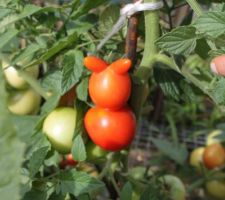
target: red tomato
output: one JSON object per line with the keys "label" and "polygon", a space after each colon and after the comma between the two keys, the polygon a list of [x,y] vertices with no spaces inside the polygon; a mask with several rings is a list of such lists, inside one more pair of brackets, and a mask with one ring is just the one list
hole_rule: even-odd
{"label": "red tomato", "polygon": [[90,78],[89,83],[89,93],[92,100],[96,105],[98,107],[102,107],[112,109],[118,109],[124,106],[128,100],[130,96],[131,90],[131,81],[129,76],[128,71],[131,65],[131,61],[128,59],[122,59],[118,60],[113,63],[108,67],[105,66],[108,64],[99,64],[99,62],[96,62],[96,70],[92,65],[91,68],[89,62],[93,61],[93,57],[86,57],[84,63],[87,68],[93,70],[93,73]]}
{"label": "red tomato", "polygon": [[112,151],[117,151],[127,147],[131,142],[134,136],[136,127],[136,122],[135,117],[130,108],[126,106],[126,107],[122,108],[119,110],[115,111],[102,108],[91,108],[86,114],[84,120],[85,127],[89,136],[94,143],[104,149]]}
{"label": "red tomato", "polygon": [[206,147],[203,155],[203,159],[204,163],[207,168],[212,169],[216,167],[220,167],[225,164],[225,151],[222,145],[218,143],[214,143]]}
{"label": "red tomato", "polygon": [[74,160],[72,154],[71,153],[66,155],[66,160],[68,165],[73,166],[77,164],[77,161]]}
{"label": "red tomato", "polygon": [[65,168],[68,166],[73,166],[77,165],[78,162],[74,160],[72,154],[70,153],[71,154],[67,154],[65,159],[63,159],[60,163],[60,168],[64,169]]}
{"label": "red tomato", "polygon": [[216,73],[214,74],[218,74],[224,76],[225,76],[225,55],[220,55],[222,56],[218,56],[214,58],[211,62],[211,68],[212,72]]}

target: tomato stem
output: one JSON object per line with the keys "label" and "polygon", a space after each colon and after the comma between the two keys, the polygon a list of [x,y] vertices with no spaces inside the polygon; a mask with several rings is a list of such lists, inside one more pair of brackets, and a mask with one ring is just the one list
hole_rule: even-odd
{"label": "tomato stem", "polygon": [[196,0],[186,0],[187,2],[196,14],[198,16],[200,16],[203,12],[200,6],[197,2]]}
{"label": "tomato stem", "polygon": [[[152,68],[154,63],[153,60],[155,54],[157,54],[158,50],[156,45],[155,42],[158,39],[159,35],[159,15],[158,10],[154,10],[156,11],[146,11],[144,12],[145,20],[145,41],[143,57],[141,62],[140,66],[137,71],[136,74],[143,82],[146,82],[148,79]],[[159,0],[145,0],[145,3],[153,2],[157,2]]]}
{"label": "tomato stem", "polygon": [[99,177],[100,181],[103,177],[104,179],[104,177],[108,172],[113,159],[114,153],[109,153],[107,157],[107,161],[103,169],[99,175],[98,179]]}

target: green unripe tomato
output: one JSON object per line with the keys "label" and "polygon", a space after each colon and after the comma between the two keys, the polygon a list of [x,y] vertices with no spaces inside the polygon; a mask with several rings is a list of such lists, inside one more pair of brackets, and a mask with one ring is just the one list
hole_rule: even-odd
{"label": "green unripe tomato", "polygon": [[[21,77],[20,77],[18,72],[16,68],[12,66],[9,66],[9,64],[5,62],[2,62],[2,66],[4,70],[4,74],[8,84],[14,88],[19,89],[23,89],[27,87],[28,85],[26,81]],[[25,71],[31,76],[35,78],[37,78],[39,73],[39,69],[38,66],[34,66],[32,67],[26,68]]]}
{"label": "green unripe tomato", "polygon": [[166,188],[170,188],[169,189],[170,198],[173,200],[185,200],[186,192],[185,187],[183,183],[178,177],[171,175],[165,175],[159,179],[166,187]]}
{"label": "green unripe tomato", "polygon": [[35,92],[32,88],[28,88],[30,89],[16,91],[11,93],[8,99],[8,108],[11,112],[15,114],[20,115],[36,114],[39,109],[41,101],[41,96]]}
{"label": "green unripe tomato", "polygon": [[76,125],[76,122],[77,112],[75,109],[67,107],[59,107],[54,110],[48,115],[44,121],[43,126],[43,131],[46,135],[48,138],[54,149],[61,153],[66,154],[71,152],[72,142]]}
{"label": "green unripe tomato", "polygon": [[[206,190],[210,196],[211,196],[219,200],[224,200],[225,198],[225,180],[223,179],[217,179],[219,180],[214,179],[216,180],[211,180],[206,182],[205,186]],[[218,177],[225,175],[221,173],[218,173],[214,176],[220,178]]]}
{"label": "green unripe tomato", "polygon": [[87,160],[95,163],[100,163],[105,161],[106,157],[106,156],[108,153],[108,152],[100,147],[95,145],[95,144],[90,141],[86,144],[87,158]]}

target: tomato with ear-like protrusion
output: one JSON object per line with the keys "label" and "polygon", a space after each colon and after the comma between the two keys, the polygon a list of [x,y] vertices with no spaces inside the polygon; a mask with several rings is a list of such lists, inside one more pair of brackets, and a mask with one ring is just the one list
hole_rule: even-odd
{"label": "tomato with ear-like protrusion", "polygon": [[84,63],[87,68],[93,71],[93,72],[89,80],[89,93],[92,100],[96,106],[105,108],[114,109],[119,109],[125,105],[128,100],[130,96],[131,90],[131,80],[128,71],[131,66],[131,61],[128,59],[121,59],[114,62],[107,67],[107,63],[104,63],[104,61],[99,61],[99,59],[95,62],[92,61],[96,59],[94,59],[92,55],[91,57],[86,57]]}
{"label": "tomato with ear-like protrusion", "polygon": [[126,106],[118,110],[110,110],[102,108],[91,108],[86,114],[84,120],[85,127],[89,136],[94,143],[102,148],[106,150],[113,151],[118,151],[127,147],[131,142],[135,135],[136,123],[135,117],[130,108]]}

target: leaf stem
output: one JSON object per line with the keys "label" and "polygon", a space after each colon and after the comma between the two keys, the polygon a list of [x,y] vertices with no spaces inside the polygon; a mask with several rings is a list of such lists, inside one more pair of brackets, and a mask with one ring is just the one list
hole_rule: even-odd
{"label": "leaf stem", "polygon": [[120,195],[120,190],[117,184],[114,176],[112,172],[109,173],[111,181],[118,195],[119,197]]}
{"label": "leaf stem", "polygon": [[186,0],[187,2],[194,11],[198,17],[203,13],[202,9],[199,4],[198,4],[196,0]]}
{"label": "leaf stem", "polygon": [[103,169],[99,175],[98,179],[99,177],[100,181],[103,177],[104,179],[104,176],[108,173],[110,165],[111,165],[113,158],[114,153],[110,153],[107,157],[108,158],[106,163]]}

